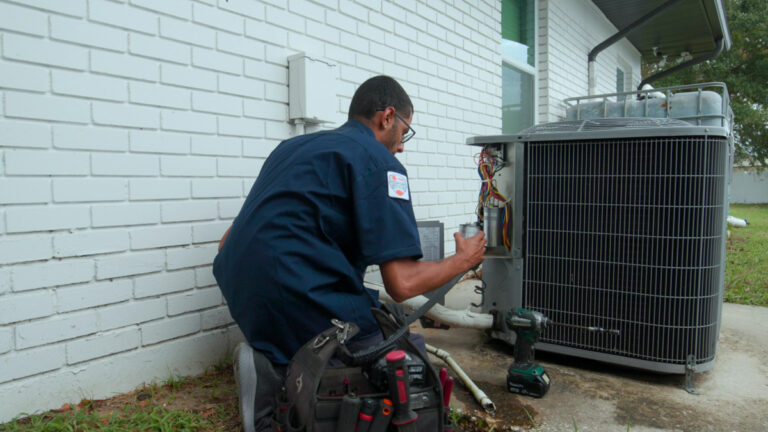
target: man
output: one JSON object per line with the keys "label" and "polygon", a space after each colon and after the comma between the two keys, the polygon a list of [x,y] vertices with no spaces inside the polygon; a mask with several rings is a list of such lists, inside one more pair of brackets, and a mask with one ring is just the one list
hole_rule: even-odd
{"label": "man", "polygon": [[[404,143],[415,133],[410,126],[414,107],[404,89],[391,77],[378,76],[368,80],[357,89],[350,104],[348,122],[337,129],[300,136],[282,142],[267,159],[242,208],[220,245],[221,249],[214,262],[214,274],[225,297],[232,315],[253,349],[239,346],[236,362],[242,413],[249,407],[254,396],[248,376],[253,363],[260,369],[266,365],[263,355],[280,371],[303,344],[330,326],[332,317],[357,324],[361,330],[354,341],[361,345],[381,337],[378,326],[369,309],[380,305],[376,295],[362,285],[366,266],[379,264],[386,291],[397,302],[437,289],[459,274],[479,264],[485,251],[483,234],[467,239],[456,233],[456,254],[438,263],[417,261],[422,254],[408,186],[407,171],[393,155],[404,150]],[[258,419],[266,412],[256,413],[257,431],[268,425]],[[253,420],[242,418],[247,431]]]}

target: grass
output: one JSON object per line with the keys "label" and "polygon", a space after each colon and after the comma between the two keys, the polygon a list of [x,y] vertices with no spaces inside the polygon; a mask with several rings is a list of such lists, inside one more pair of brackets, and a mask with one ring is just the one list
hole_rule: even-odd
{"label": "grass", "polygon": [[105,400],[95,400],[85,399],[76,405],[64,404],[61,408],[41,414],[21,417],[0,426],[1,432],[34,431],[116,431],[228,431],[241,429],[237,407],[237,398],[231,366],[227,365],[218,365],[201,375],[190,377],[172,376],[162,383],[145,384],[134,391]]}
{"label": "grass", "polygon": [[737,204],[731,205],[730,214],[736,217],[748,220],[749,226],[742,228],[730,228],[731,234],[727,244],[727,256],[725,288],[724,298],[726,302],[768,307],[768,204],[752,205]]}

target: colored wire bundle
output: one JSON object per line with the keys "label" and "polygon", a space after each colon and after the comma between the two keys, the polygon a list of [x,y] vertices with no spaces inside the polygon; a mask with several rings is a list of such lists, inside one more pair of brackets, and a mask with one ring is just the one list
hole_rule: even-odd
{"label": "colored wire bundle", "polygon": [[497,208],[503,208],[501,215],[501,220],[503,243],[508,252],[511,248],[511,242],[509,233],[512,211],[511,204],[506,198],[496,187],[494,180],[494,175],[504,167],[502,158],[491,153],[488,148],[484,148],[476,157],[476,163],[478,167],[478,173],[481,179],[481,184],[476,211],[479,220],[484,221],[484,207]]}

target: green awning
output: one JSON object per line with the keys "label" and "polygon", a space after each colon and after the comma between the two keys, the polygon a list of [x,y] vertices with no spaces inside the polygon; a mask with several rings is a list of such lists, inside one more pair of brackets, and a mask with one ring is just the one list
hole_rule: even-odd
{"label": "green awning", "polygon": [[[644,61],[655,62],[664,54],[672,59],[686,52],[695,58],[699,55],[715,51],[719,40],[722,39],[726,50],[730,48],[731,42],[722,0],[680,0],[628,33],[626,37],[640,52]],[[620,31],[670,0],[593,0],[594,3],[614,25]]]}

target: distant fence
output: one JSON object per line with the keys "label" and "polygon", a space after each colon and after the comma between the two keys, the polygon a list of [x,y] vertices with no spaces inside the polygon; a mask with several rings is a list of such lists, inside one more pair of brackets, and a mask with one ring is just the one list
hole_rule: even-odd
{"label": "distant fence", "polygon": [[761,172],[753,168],[747,167],[734,168],[730,191],[730,203],[768,203],[768,169]]}

